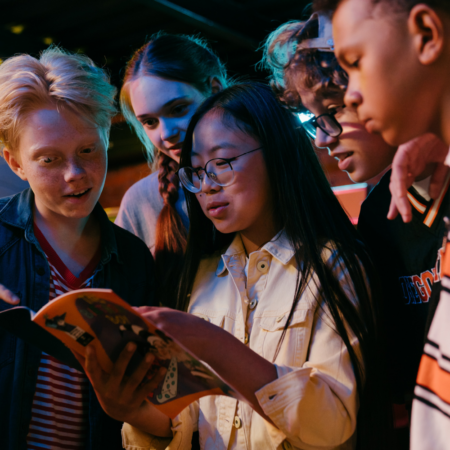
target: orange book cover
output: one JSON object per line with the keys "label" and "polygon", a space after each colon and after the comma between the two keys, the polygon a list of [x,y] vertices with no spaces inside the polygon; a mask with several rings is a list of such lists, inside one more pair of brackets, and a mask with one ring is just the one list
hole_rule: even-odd
{"label": "orange book cover", "polygon": [[137,349],[128,366],[127,373],[131,373],[149,351],[156,355],[155,362],[147,376],[151,376],[158,367],[167,367],[167,372],[164,379],[148,399],[154,406],[172,419],[192,402],[206,395],[226,395],[234,397],[235,393],[210,369],[203,363],[194,358],[169,337],[165,335],[111,290],[107,289],[81,289],[64,294],[51,301],[35,314],[27,308],[23,307],[12,308],[0,313],[0,326],[66,363],[80,369],[81,367],[69,350],[85,356],[86,345],[94,345],[101,366],[105,371],[110,372],[115,361],[128,342],[136,342]]}

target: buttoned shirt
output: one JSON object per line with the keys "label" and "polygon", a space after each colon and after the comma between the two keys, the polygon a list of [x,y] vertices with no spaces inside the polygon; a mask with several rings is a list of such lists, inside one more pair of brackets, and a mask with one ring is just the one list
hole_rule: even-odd
{"label": "buttoned shirt", "polygon": [[[243,449],[247,450],[304,449],[354,449],[356,439],[356,420],[358,405],[355,376],[348,352],[342,339],[335,330],[333,321],[320,291],[317,277],[313,273],[296,307],[284,338],[278,346],[292,306],[297,287],[299,274],[293,248],[283,231],[277,237],[249,255],[247,268],[246,254],[239,234],[223,255],[212,256],[202,260],[192,290],[189,312],[225,329],[254,351],[275,364],[278,378],[255,393],[261,407],[274,424],[265,420],[247,404],[226,396],[212,396],[204,397],[192,404],[173,420],[173,441],[162,441],[159,447],[155,438],[149,436],[146,444],[145,433],[136,432],[130,425],[125,424],[123,430],[124,445],[127,450],[148,449],[188,449],[193,431],[199,430],[201,449]],[[348,273],[330,245],[323,249],[323,257],[351,300],[357,303]],[[359,356],[359,343],[349,330],[350,342]],[[218,349],[222,353],[226,359],[226,349]]]}

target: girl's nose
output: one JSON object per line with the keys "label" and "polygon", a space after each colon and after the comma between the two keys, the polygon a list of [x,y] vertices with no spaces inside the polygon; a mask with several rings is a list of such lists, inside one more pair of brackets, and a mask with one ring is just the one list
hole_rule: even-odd
{"label": "girl's nose", "polygon": [[202,191],[200,192],[206,193],[210,193],[208,192],[220,190],[221,187],[212,180],[204,172],[204,175],[202,181]]}
{"label": "girl's nose", "polygon": [[161,140],[164,141],[169,141],[174,139],[179,133],[178,129],[173,121],[167,120],[161,120],[160,124],[160,128]]}

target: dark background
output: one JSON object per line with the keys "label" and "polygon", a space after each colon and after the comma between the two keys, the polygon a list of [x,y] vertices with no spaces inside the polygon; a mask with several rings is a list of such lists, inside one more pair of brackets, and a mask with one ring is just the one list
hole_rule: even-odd
{"label": "dark background", "polygon": [[[107,69],[114,84],[120,89],[125,65],[135,51],[147,42],[151,35],[161,30],[172,33],[197,34],[207,39],[211,47],[227,66],[230,77],[243,77],[265,81],[269,74],[257,67],[263,52],[258,49],[269,33],[288,20],[305,20],[310,16],[309,0],[77,0],[0,0],[0,60],[23,52],[36,56],[50,45],[55,44],[73,52],[79,52],[88,55],[99,66]],[[145,160],[142,146],[127,124],[118,118],[114,122],[111,133],[108,176],[101,202],[104,207],[118,207],[125,191],[139,179],[149,174],[150,170]],[[352,183],[346,175],[338,170],[336,161],[327,155],[326,150],[319,150],[319,156],[332,186]],[[0,160],[0,194],[7,195],[14,192],[10,189],[16,175],[7,172],[4,162]]]}
{"label": "dark background", "polygon": [[[299,0],[124,0],[1,0],[0,5],[0,58],[4,59],[17,53],[28,53],[34,56],[53,43],[71,51],[85,53],[98,65],[107,69],[114,84],[120,89],[125,65],[135,50],[142,46],[152,34],[160,30],[174,33],[199,34],[208,40],[212,48],[226,64],[231,76],[245,76],[264,80],[268,74],[254,67],[262,57],[258,47],[268,34],[285,21],[304,18],[304,9],[308,2]],[[116,125],[112,130],[110,156],[110,168],[144,161],[140,145],[126,126]]]}

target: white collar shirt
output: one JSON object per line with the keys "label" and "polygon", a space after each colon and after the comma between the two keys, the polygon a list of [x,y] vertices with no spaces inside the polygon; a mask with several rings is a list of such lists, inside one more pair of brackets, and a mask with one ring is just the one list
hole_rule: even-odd
{"label": "white collar shirt", "polygon": [[[299,275],[293,249],[285,234],[281,232],[277,237],[249,255],[246,275],[247,258],[241,239],[238,234],[225,253],[202,260],[195,280],[190,301],[189,312],[225,329],[276,366],[278,378],[255,393],[263,410],[276,426],[267,422],[247,404],[226,396],[207,396],[192,404],[173,421],[174,438],[167,448],[188,449],[193,431],[199,429],[201,449],[289,450],[293,449],[316,450],[349,450],[355,448],[358,404],[355,376],[345,344],[336,332],[326,306],[319,292],[317,278],[313,275],[299,301],[277,355],[277,348],[294,299]],[[350,298],[356,303],[354,291],[347,274],[332,249],[324,248],[323,256]],[[124,443],[127,450],[158,448],[144,446],[142,442],[133,447],[133,428],[126,424],[124,428]],[[351,343],[359,356],[359,343],[350,333]],[[226,357],[226,348],[219,351]]]}

